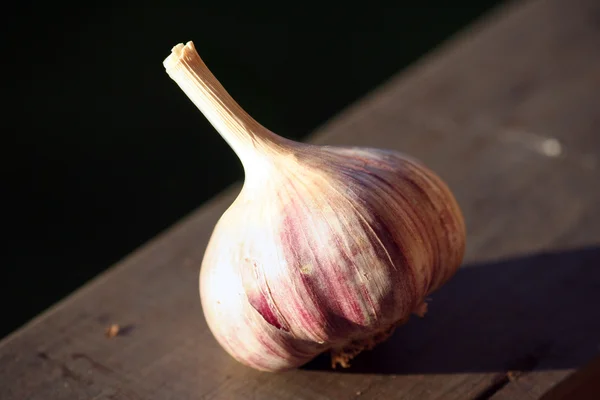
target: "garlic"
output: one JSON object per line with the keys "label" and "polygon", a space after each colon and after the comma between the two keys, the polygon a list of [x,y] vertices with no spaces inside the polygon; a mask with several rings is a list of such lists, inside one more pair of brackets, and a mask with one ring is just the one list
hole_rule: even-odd
{"label": "garlic", "polygon": [[413,313],[422,316],[426,310],[425,298],[450,278],[460,265],[465,248],[465,226],[459,207],[446,185],[432,172],[415,160],[393,151],[375,149],[322,146],[299,143],[282,138],[260,125],[235,102],[210,72],[197,53],[192,42],[176,45],[164,62],[167,72],[201,111],[237,154],[245,169],[245,182],[238,197],[217,223],[206,250],[200,272],[200,298],[208,326],[222,347],[241,363],[263,371],[281,371],[299,367],[324,351],[331,351],[332,365],[348,366],[351,358],[384,340]]}

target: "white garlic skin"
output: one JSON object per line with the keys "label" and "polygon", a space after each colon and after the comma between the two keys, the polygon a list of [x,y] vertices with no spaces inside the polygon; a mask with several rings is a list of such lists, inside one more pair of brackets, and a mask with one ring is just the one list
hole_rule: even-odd
{"label": "white garlic skin", "polygon": [[206,250],[200,273],[200,296],[207,323],[217,340],[234,358],[251,367],[267,371],[282,371],[300,366],[324,351],[331,350],[333,364],[347,365],[351,357],[383,340],[399,324],[405,322],[411,313],[424,314],[424,298],[453,275],[461,263],[465,247],[465,225],[456,201],[444,183],[427,168],[401,154],[385,150],[325,147],[296,143],[278,136],[261,125],[245,112],[226,91],[200,58],[192,42],[176,45],[163,63],[167,72],[233,149],[243,164],[246,176],[242,192],[217,224]]}
{"label": "white garlic skin", "polygon": [[433,173],[416,161],[396,152],[374,149],[323,147],[299,144],[288,145],[285,151],[271,152],[267,161],[254,171],[246,166],[246,181],[240,194],[216,225],[205,254],[200,273],[201,302],[208,325],[222,347],[241,363],[263,371],[283,371],[300,366],[324,351],[331,350],[335,361],[343,365],[363,348],[369,348],[415,312],[421,313],[425,298],[453,275],[461,263],[465,248],[465,225],[457,203],[445,184]]}

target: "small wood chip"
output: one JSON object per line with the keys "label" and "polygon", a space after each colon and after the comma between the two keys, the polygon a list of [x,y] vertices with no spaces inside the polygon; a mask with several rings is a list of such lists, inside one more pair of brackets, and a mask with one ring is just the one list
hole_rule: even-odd
{"label": "small wood chip", "polygon": [[509,381],[513,382],[517,380],[520,377],[521,373],[520,371],[508,371],[506,375],[509,380]]}
{"label": "small wood chip", "polygon": [[107,328],[105,333],[107,338],[113,338],[117,336],[119,334],[120,328],[118,324],[112,324]]}

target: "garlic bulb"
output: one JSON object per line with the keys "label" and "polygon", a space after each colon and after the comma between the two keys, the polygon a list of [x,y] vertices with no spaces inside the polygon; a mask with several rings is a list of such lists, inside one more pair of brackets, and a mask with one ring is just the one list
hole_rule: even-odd
{"label": "garlic bulb", "polygon": [[201,302],[208,325],[221,346],[240,362],[259,370],[280,371],[298,367],[325,351],[331,352],[333,368],[338,364],[346,368],[353,357],[387,338],[398,325],[406,322],[411,314],[423,315],[426,310],[425,298],[450,278],[461,264],[465,246],[465,226],[459,207],[448,188],[432,171],[405,155],[386,150],[321,146],[299,143],[282,138],[257,123],[234,101],[202,62],[193,45],[189,43],[176,45],[164,64],[169,75],[197,106],[237,154],[245,169],[245,182],[238,197],[217,223],[206,250],[200,272]]}

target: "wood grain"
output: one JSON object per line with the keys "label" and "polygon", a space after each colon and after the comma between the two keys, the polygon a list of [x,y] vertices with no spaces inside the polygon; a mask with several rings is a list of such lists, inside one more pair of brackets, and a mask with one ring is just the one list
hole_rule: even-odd
{"label": "wood grain", "polygon": [[[348,371],[330,370],[325,356],[299,370],[281,374],[260,373],[239,365],[219,347],[204,323],[198,297],[198,268],[213,225],[235,197],[239,185],[223,193],[117,265],[0,343],[1,399],[357,399],[532,399],[541,395],[597,355],[600,349],[600,179],[600,3],[594,0],[535,0],[508,4],[453,39],[403,73],[396,76],[317,131],[310,140],[319,143],[385,147],[404,151],[424,161],[448,182],[464,211],[469,232],[467,257],[460,273],[432,297],[429,316],[400,328],[388,342],[358,357]],[[120,324],[119,335],[108,339],[104,331],[112,324]]]}

